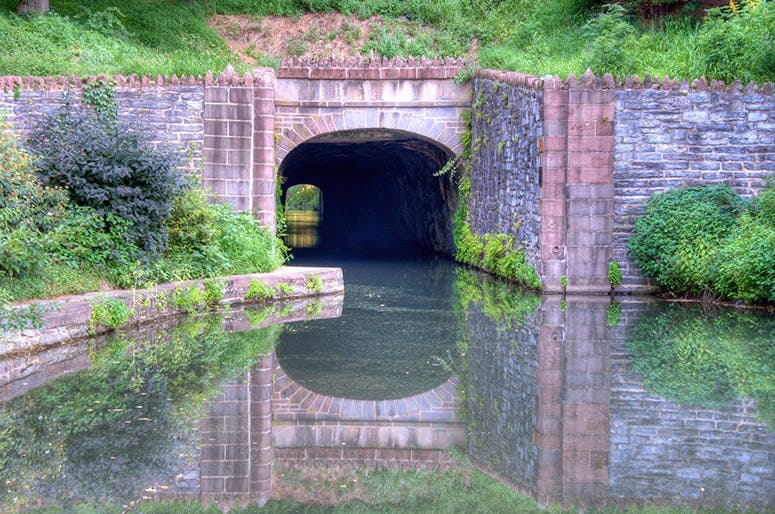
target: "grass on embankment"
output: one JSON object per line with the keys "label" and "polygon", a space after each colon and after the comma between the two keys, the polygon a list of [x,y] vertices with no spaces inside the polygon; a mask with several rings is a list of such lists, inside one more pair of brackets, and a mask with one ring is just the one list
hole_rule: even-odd
{"label": "grass on embankment", "polygon": [[[388,56],[474,56],[480,66],[515,70],[542,75],[582,74],[588,66],[598,73],[666,75],[693,78],[703,75],[709,79],[766,81],[775,79],[775,9],[772,2],[752,1],[736,3],[736,7],[703,19],[680,17],[643,22],[638,15],[619,6],[609,8],[591,0],[562,0],[540,3],[517,0],[471,2],[464,0],[269,0],[220,0],[216,2],[159,2],[151,0],[96,0],[80,2],[52,0],[49,16],[21,18],[13,14],[17,0],[1,0],[0,5],[0,74],[34,75],[123,73],[196,74],[221,70],[230,61],[241,71],[257,64],[277,63],[278,57],[314,55],[324,41],[341,40],[349,54]],[[337,11],[347,16],[338,29],[325,31],[313,23],[306,33],[292,37],[280,31],[270,36],[284,41],[280,55],[270,55],[259,45],[250,48],[250,58],[243,55],[244,63],[226,44],[251,36],[251,30],[272,33],[272,24],[264,18],[271,15],[298,17],[305,13],[330,13]],[[210,14],[234,14],[244,16],[244,25],[223,25],[221,36],[207,24]]]}
{"label": "grass on embankment", "polygon": [[[445,472],[417,471],[379,471],[366,475],[359,473],[349,475],[348,485],[336,482],[314,484],[323,496],[335,489],[340,496],[353,496],[346,489],[360,488],[359,499],[346,501],[333,505],[321,505],[304,503],[288,500],[272,500],[260,509],[255,503],[245,508],[236,507],[228,511],[234,514],[331,513],[354,514],[377,513],[429,513],[434,512],[449,513],[540,514],[588,512],[627,514],[697,514],[726,513],[727,509],[693,509],[686,507],[639,507],[578,510],[574,508],[564,509],[556,505],[549,508],[540,508],[536,502],[511,490],[496,480],[465,465],[468,469]],[[207,509],[197,502],[189,503],[179,501],[158,503],[142,502],[132,509],[145,514],[216,514],[222,511],[212,503]],[[71,508],[51,508],[32,511],[38,514],[57,514],[65,512],[112,514],[123,510],[115,506]]]}

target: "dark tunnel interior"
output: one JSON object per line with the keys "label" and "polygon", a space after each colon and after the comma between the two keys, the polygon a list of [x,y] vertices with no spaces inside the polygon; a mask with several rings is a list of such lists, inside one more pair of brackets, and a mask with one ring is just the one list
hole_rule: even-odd
{"label": "dark tunnel interior", "polygon": [[[415,134],[393,130],[363,130],[337,132],[319,136],[299,145],[288,154],[279,169],[283,179],[283,204],[288,188],[298,184],[310,184],[318,187],[322,194],[322,208],[315,249],[303,252],[370,257],[394,257],[430,252],[453,256],[452,220],[458,202],[457,193],[449,176],[434,176],[453,155],[439,144]],[[289,218],[289,232],[293,229]]]}

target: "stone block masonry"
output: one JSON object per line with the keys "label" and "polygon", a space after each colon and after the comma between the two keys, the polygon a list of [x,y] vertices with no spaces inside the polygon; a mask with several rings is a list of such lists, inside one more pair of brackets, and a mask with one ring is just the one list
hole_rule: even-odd
{"label": "stone block masonry", "polygon": [[[763,190],[766,177],[775,173],[775,98],[770,84],[726,87],[721,83],[698,80],[690,85],[685,81],[627,78],[616,83],[611,76],[597,77],[589,71],[578,79],[540,78],[517,73],[483,70],[478,73],[478,87],[488,95],[500,88],[542,91],[534,97],[541,110],[536,116],[534,103],[494,105],[476,90],[473,106],[472,185],[473,227],[479,233],[495,230],[509,234],[514,230],[500,221],[506,217],[524,219],[537,211],[535,225],[523,227],[539,237],[518,237],[539,272],[546,292],[559,292],[564,288],[567,293],[604,293],[611,290],[607,275],[610,261],[618,261],[624,274],[620,292],[643,292],[652,289],[628,256],[627,244],[632,234],[634,220],[645,211],[645,202],[654,194],[685,185],[727,183],[745,197]],[[518,151],[519,159],[514,160],[506,145],[494,147],[509,138],[528,138],[537,143]],[[537,192],[532,179],[538,173],[538,201],[524,202],[525,196]],[[502,199],[498,184],[506,184],[508,179],[514,183]],[[510,120],[504,135],[498,132],[504,119]],[[532,160],[532,150],[537,146],[539,155],[537,161]]]}
{"label": "stone block masonry", "polygon": [[[192,77],[188,80],[151,80],[146,77],[139,79],[132,77],[114,77],[119,120],[138,130],[142,130],[153,144],[177,148],[190,159],[186,172],[197,173],[203,161],[202,141],[203,137],[203,126],[202,115],[204,91],[204,83]],[[80,102],[82,81],[75,79],[56,78],[38,79],[12,77],[0,77],[0,116],[4,117],[23,133],[27,132],[47,114],[69,102]]]}
{"label": "stone block masonry", "polygon": [[511,235],[517,245],[526,249],[528,262],[540,267],[541,258],[538,241],[541,221],[538,208],[540,197],[540,139],[542,135],[541,112],[542,90],[534,87],[505,83],[482,77],[474,79],[474,91],[472,125],[472,149],[471,196],[468,207],[472,230],[481,235],[488,233],[499,233]]}
{"label": "stone block masonry", "polygon": [[775,174],[775,99],[770,86],[726,89],[708,87],[703,80],[694,86],[672,84],[668,87],[632,84],[615,92],[616,122],[615,126],[613,258],[621,264],[623,275],[623,290],[642,290],[649,287],[627,252],[627,244],[632,234],[634,222],[645,210],[645,202],[655,194],[685,185],[726,183],[746,198],[762,190],[766,176]]}

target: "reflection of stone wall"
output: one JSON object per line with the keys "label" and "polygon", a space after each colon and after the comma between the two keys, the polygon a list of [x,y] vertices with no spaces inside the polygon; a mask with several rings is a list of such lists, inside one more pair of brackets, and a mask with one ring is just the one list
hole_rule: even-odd
{"label": "reflection of stone wall", "polygon": [[202,448],[200,466],[202,499],[215,500],[221,505],[246,504],[252,500],[262,505],[268,501],[271,488],[271,429],[272,355],[261,357],[249,372],[230,383],[222,385],[220,394],[209,402],[210,410],[208,416],[202,419],[200,429]]}
{"label": "reflection of stone wall", "polygon": [[455,392],[458,382],[455,377],[429,391],[405,398],[376,401],[351,399],[328,396],[307,389],[295,382],[276,363],[272,404],[273,423],[271,437],[276,464],[284,469],[327,464],[338,465],[356,465],[364,469],[383,469],[387,468],[424,469],[450,465],[453,461],[448,449],[464,442],[463,425],[456,419],[457,401]]}
{"label": "reflection of stone wall", "polygon": [[533,440],[536,429],[537,403],[538,344],[537,340],[540,317],[534,314],[523,324],[508,328],[488,319],[480,307],[472,307],[469,314],[466,330],[469,339],[467,401],[468,434],[466,444],[467,450],[473,459],[506,480],[531,493],[535,493],[538,450]]}
{"label": "reflection of stone wall", "polygon": [[632,327],[647,304],[626,303],[624,307],[622,321],[615,331],[611,349],[611,367],[612,371],[609,467],[610,473],[610,495],[615,498],[627,499],[643,497],[671,501],[676,496],[699,502],[724,504],[732,508],[731,497],[766,509],[775,505],[775,434],[766,430],[756,418],[753,403],[740,401],[718,410],[684,407],[650,394],[645,390],[639,374],[633,370],[630,355],[625,344],[628,325]]}
{"label": "reflection of stone wall", "polygon": [[608,484],[608,455],[610,374],[609,333],[607,322],[608,297],[568,297],[565,309],[558,295],[543,298],[540,309],[521,324],[510,329],[490,319],[477,307],[470,310],[466,331],[469,338],[467,404],[468,419],[467,448],[472,457],[483,466],[535,498],[544,506],[558,502],[584,507],[606,500]]}
{"label": "reflection of stone wall", "polygon": [[14,357],[7,356],[0,358],[0,402],[8,401],[61,375],[86,369],[91,366],[91,360],[86,343],[81,345],[61,346],[31,356],[27,355]]}
{"label": "reflection of stone wall", "polygon": [[610,332],[607,322],[607,314],[610,300],[607,296],[589,297],[569,296],[567,300],[564,358],[564,377],[565,391],[563,407],[563,503],[580,506],[591,505],[607,497],[609,473],[608,466],[609,422],[609,408],[611,383],[610,364]]}

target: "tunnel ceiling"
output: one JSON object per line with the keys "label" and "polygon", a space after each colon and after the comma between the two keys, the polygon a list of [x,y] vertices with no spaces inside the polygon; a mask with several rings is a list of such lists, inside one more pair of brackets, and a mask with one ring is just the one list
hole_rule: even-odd
{"label": "tunnel ceiling", "polygon": [[434,176],[452,156],[450,151],[431,141],[400,131],[378,130],[361,130],[327,134],[301,144],[288,154],[280,167],[285,189],[297,184],[312,184],[321,188],[325,210],[320,229],[322,242],[350,252],[384,252],[398,249],[423,248],[446,254],[453,253],[451,222],[458,198],[449,178]]}

